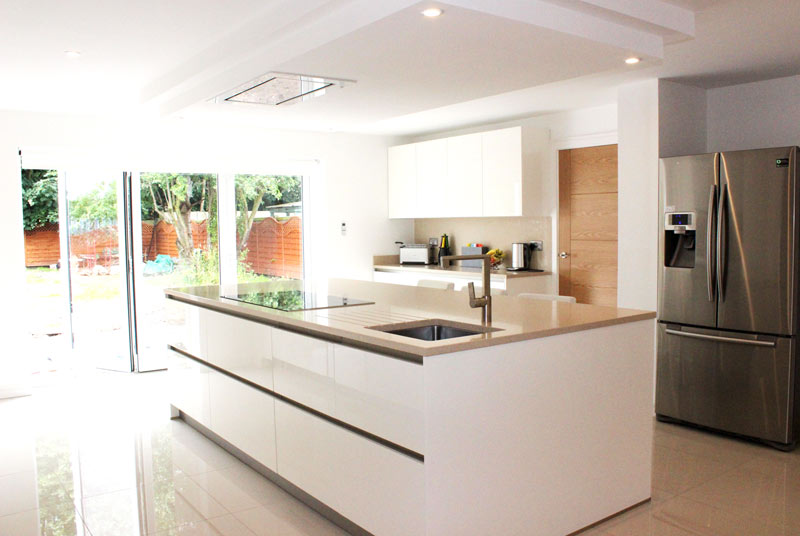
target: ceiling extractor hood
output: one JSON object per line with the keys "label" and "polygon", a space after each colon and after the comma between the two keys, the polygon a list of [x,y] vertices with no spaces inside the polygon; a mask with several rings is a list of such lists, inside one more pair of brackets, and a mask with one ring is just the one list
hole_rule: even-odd
{"label": "ceiling extractor hood", "polygon": [[215,103],[229,102],[270,105],[293,104],[321,96],[331,89],[344,87],[356,82],[350,80],[285,73],[271,72],[245,83],[213,99]]}

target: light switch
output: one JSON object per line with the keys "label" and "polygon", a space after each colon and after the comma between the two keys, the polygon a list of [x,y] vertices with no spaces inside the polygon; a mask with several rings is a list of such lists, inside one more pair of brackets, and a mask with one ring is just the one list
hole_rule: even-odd
{"label": "light switch", "polygon": [[341,224],[341,233],[343,236],[346,235],[347,229],[346,224],[347,223],[343,222]]}

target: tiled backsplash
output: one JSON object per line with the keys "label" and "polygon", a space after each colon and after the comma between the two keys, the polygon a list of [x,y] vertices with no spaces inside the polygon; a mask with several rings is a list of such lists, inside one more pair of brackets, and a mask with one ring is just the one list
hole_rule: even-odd
{"label": "tiled backsplash", "polygon": [[450,236],[453,253],[460,254],[460,248],[468,243],[481,243],[492,248],[499,248],[508,253],[507,262],[510,262],[511,243],[538,240],[544,241],[544,250],[533,252],[533,267],[552,272],[551,259],[552,222],[550,217],[531,218],[523,217],[506,217],[504,218],[468,218],[416,219],[414,225],[415,243],[427,243],[429,237],[440,237],[445,233]]}

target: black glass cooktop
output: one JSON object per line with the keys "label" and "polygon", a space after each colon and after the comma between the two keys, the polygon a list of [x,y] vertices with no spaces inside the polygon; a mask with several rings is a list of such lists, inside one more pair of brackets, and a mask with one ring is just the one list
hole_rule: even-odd
{"label": "black glass cooktop", "polygon": [[375,302],[344,297],[323,295],[297,290],[281,290],[268,292],[258,291],[241,293],[221,296],[225,298],[284,311],[300,311],[372,304]]}

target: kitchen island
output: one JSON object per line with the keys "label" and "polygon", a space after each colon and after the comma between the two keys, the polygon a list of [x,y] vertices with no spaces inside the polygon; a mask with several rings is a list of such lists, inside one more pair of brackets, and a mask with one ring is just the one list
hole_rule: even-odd
{"label": "kitchen island", "polygon": [[[360,281],[332,280],[314,293],[374,303],[332,308],[287,312],[224,297],[301,291],[300,282],[272,282],[230,289],[213,286],[166,290],[172,304],[185,309],[186,325],[175,329],[172,366],[174,416],[180,416],[326,516],[353,532],[394,535],[570,534],[650,498],[654,312],[495,296],[492,326],[480,326],[480,311],[469,308],[464,293]],[[434,342],[388,332],[424,326],[432,319],[450,329],[472,329],[478,333]]]}

